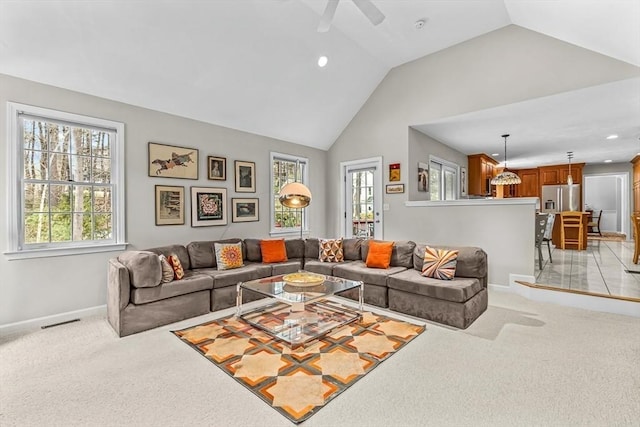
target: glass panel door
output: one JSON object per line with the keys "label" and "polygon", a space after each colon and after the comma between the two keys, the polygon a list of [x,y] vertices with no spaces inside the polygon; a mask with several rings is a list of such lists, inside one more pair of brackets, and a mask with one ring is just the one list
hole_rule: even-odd
{"label": "glass panel door", "polygon": [[370,161],[357,161],[345,166],[345,186],[344,190],[345,200],[345,211],[344,216],[345,222],[344,237],[356,237],[366,239],[382,239],[382,189],[381,168],[378,163]]}

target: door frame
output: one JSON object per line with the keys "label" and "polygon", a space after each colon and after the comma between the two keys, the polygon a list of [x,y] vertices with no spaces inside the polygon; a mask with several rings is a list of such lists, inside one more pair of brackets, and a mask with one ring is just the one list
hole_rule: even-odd
{"label": "door frame", "polygon": [[630,220],[630,199],[632,201],[632,196],[629,183],[630,183],[630,172],[619,172],[597,173],[583,175],[582,182],[582,200],[584,205],[586,190],[586,184],[587,178],[611,176],[621,178],[621,194],[623,195],[621,198],[621,232],[626,235],[627,240],[633,240],[633,234],[630,228],[631,227]]}
{"label": "door frame", "polygon": [[375,202],[374,207],[379,207],[380,235],[375,238],[382,241],[384,232],[383,195],[383,161],[382,156],[374,157],[356,160],[340,162],[340,209],[339,213],[340,219],[340,229],[343,236],[347,235],[346,222],[346,194],[345,190],[346,184],[347,168],[359,165],[363,166],[374,164],[376,168],[380,173],[374,175],[374,198]]}

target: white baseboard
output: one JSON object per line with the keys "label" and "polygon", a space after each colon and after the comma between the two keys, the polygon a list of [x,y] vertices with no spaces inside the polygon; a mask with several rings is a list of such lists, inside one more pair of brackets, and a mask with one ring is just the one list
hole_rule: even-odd
{"label": "white baseboard", "polygon": [[106,305],[101,305],[84,309],[47,316],[8,324],[0,325],[0,336],[4,336],[19,332],[37,329],[44,326],[81,318],[98,315],[106,315]]}

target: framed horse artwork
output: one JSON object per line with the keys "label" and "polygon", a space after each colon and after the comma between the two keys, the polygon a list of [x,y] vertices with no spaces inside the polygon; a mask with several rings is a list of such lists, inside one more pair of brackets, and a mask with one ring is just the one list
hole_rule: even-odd
{"label": "framed horse artwork", "polygon": [[189,179],[198,180],[199,149],[148,142],[148,161],[149,165],[148,174],[151,177],[160,177]]}

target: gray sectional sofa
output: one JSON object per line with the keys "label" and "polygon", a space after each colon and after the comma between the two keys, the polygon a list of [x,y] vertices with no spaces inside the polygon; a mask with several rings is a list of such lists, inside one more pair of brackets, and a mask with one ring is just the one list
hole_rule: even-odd
{"label": "gray sectional sofa", "polygon": [[[295,272],[300,269],[364,282],[364,302],[370,304],[460,328],[466,328],[487,309],[487,255],[482,249],[474,247],[435,247],[459,250],[455,278],[450,281],[427,278],[421,275],[422,262],[426,245],[407,241],[395,241],[390,267],[386,269],[367,268],[365,262],[368,252],[368,241],[360,239],[345,239],[343,243],[344,263],[320,262],[318,238],[285,240],[288,262],[263,264],[259,239],[233,239],[192,242],[185,246],[175,245],[153,248],[143,251],[129,251],[109,260],[107,309],[109,322],[120,337],[233,306],[236,302],[236,286],[238,282]],[[244,266],[230,270],[217,270],[214,247],[215,243],[242,243]],[[167,283],[160,283],[161,275],[160,254],[178,256],[185,272],[185,278]],[[246,302],[261,298],[258,294],[243,291],[243,297]],[[357,300],[357,289],[340,295]]]}

